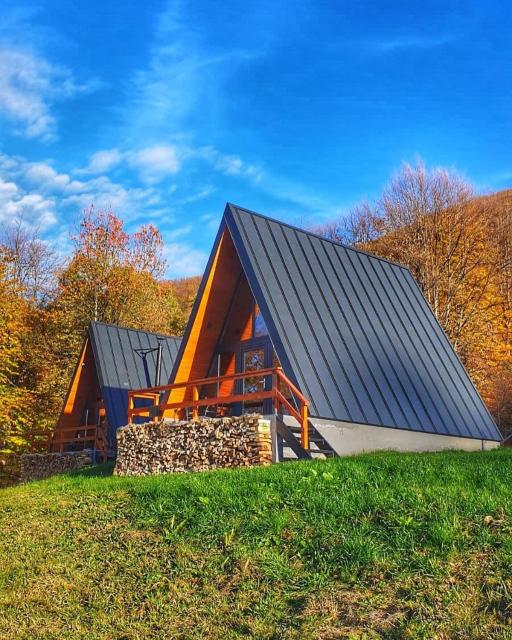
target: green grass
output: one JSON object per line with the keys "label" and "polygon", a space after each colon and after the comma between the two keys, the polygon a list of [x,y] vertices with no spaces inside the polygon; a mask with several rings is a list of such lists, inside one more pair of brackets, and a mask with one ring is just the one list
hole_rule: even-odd
{"label": "green grass", "polygon": [[402,454],[384,453],[327,461],[292,463],[265,468],[143,478],[113,478],[108,466],[0,491],[0,638],[14,640],[22,638],[89,639],[226,639],[245,638],[306,639],[362,638],[487,639],[512,637],[512,450],[477,453]]}

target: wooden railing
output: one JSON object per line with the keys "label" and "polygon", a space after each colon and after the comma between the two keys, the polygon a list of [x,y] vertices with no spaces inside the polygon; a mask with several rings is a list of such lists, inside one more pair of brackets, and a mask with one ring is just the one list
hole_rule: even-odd
{"label": "wooden railing", "polygon": [[[182,418],[185,411],[191,409],[193,418],[198,417],[200,408],[268,400],[272,401],[274,412],[279,413],[283,408],[300,423],[301,431],[301,444],[304,449],[309,449],[309,402],[295,385],[289,380],[280,367],[276,367],[221,376],[206,378],[130,391],[128,395],[128,421],[132,422],[135,417],[146,417],[156,421],[166,413],[175,418]],[[263,378],[264,390],[244,393],[237,392],[236,383],[248,378]],[[191,391],[188,398],[175,402],[168,402],[171,390],[180,389]],[[220,384],[233,381],[234,391],[229,395],[219,395]],[[201,396],[202,389],[216,384],[217,391],[214,396]],[[286,386],[291,394],[291,399],[287,398],[281,390]],[[150,401],[146,406],[136,406],[136,400]],[[271,384],[266,383],[271,378]]]}
{"label": "wooden railing", "polygon": [[67,444],[72,444],[78,446],[82,449],[90,448],[98,451],[102,461],[106,461],[108,452],[108,443],[104,427],[97,425],[84,425],[76,427],[57,428],[49,441],[48,450],[55,452],[64,452]]}

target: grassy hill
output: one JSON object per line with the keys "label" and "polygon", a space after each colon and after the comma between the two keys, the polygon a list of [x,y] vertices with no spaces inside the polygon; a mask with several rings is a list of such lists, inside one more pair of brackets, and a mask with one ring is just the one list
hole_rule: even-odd
{"label": "grassy hill", "polygon": [[190,639],[281,638],[285,639],[384,638],[512,638],[512,450],[477,453],[403,454],[385,453],[327,461],[281,464],[270,468],[136,479],[111,477],[109,466],[0,491],[0,638],[19,639]]}

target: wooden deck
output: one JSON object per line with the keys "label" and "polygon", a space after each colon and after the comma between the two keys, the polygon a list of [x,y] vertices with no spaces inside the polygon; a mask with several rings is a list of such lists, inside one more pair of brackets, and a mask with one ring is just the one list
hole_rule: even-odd
{"label": "wooden deck", "polygon": [[[299,422],[301,429],[301,445],[306,451],[309,447],[309,402],[295,385],[289,380],[280,367],[270,368],[186,381],[172,384],[130,391],[128,395],[128,421],[132,422],[137,417],[149,418],[155,421],[167,416],[172,418],[181,419],[188,417],[197,418],[202,410],[215,407],[219,415],[235,405],[242,405],[249,403],[271,401],[274,413],[287,413],[295,418]],[[243,392],[243,382],[248,379],[259,379],[263,390]],[[181,390],[182,399],[176,402],[168,402],[171,392],[177,389]],[[221,389],[226,389],[226,384],[231,382],[231,391],[227,393],[220,393]],[[214,392],[209,391],[214,387]],[[144,401],[144,406],[139,405]]]}

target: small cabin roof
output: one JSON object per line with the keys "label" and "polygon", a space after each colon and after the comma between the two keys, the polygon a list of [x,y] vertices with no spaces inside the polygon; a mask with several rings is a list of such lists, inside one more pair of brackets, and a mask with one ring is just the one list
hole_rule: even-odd
{"label": "small cabin roof", "polygon": [[155,385],[157,349],[160,339],[162,346],[162,356],[161,379],[162,385],[169,379],[181,342],[181,338],[118,326],[101,322],[93,322],[89,325],[88,334],[93,351],[96,369],[109,424],[109,430],[111,434],[126,423],[128,390],[150,387]]}

